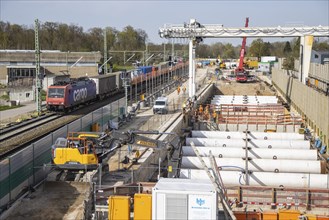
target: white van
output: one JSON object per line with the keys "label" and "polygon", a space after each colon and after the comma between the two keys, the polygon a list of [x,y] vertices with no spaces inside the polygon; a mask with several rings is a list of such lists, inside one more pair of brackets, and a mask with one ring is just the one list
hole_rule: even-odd
{"label": "white van", "polygon": [[167,114],[168,112],[168,98],[166,97],[158,97],[155,102],[153,108],[153,112],[154,114],[158,113]]}

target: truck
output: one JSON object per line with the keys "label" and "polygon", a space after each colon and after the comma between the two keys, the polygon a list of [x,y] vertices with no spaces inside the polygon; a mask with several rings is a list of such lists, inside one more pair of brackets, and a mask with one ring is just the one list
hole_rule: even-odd
{"label": "truck", "polygon": [[156,114],[156,113],[167,114],[168,112],[168,98],[166,97],[158,97],[155,102],[153,108],[153,113]]}

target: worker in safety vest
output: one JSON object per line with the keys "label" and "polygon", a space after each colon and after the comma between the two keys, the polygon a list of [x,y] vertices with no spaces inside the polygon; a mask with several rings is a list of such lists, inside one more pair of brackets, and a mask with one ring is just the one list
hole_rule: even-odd
{"label": "worker in safety vest", "polygon": [[216,123],[217,122],[216,118],[217,120],[217,114],[215,110],[213,110],[212,117],[214,122]]}
{"label": "worker in safety vest", "polygon": [[137,160],[139,158],[140,154],[139,150],[136,150],[135,157]]}
{"label": "worker in safety vest", "polygon": [[180,85],[179,87],[178,85],[177,90],[178,96],[180,93]]}
{"label": "worker in safety vest", "polygon": [[201,115],[203,112],[203,108],[201,104],[199,107],[199,114]]}
{"label": "worker in safety vest", "polygon": [[184,86],[183,86],[183,91],[184,95],[186,91],[186,87]]}

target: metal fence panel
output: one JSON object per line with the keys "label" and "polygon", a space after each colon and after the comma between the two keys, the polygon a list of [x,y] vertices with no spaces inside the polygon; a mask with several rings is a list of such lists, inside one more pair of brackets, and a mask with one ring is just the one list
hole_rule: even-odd
{"label": "metal fence panel", "polygon": [[9,179],[9,170],[10,168],[9,163],[9,159],[4,159],[4,160],[0,162],[0,206],[7,204],[8,200],[9,202],[9,197],[8,195],[10,190],[9,189],[10,184]]}
{"label": "metal fence panel", "polygon": [[53,140],[52,136],[54,135],[50,134],[34,143],[34,157],[35,159],[45,152],[47,151],[49,152],[53,143],[56,139]]}
{"label": "metal fence panel", "polygon": [[82,117],[81,120],[82,120],[81,125],[82,123],[81,127],[81,131],[90,131],[90,126],[92,119],[92,113],[91,113],[89,114],[88,114]]}
{"label": "metal fence panel", "polygon": [[31,145],[26,148],[18,152],[12,156],[10,158],[10,168],[11,174],[12,174],[20,169],[25,166],[32,162],[33,158],[33,150],[32,145]]}
{"label": "metal fence panel", "polygon": [[81,130],[81,120],[79,119],[75,121],[70,123],[69,125],[68,123],[68,132],[76,132]]}
{"label": "metal fence panel", "polygon": [[58,137],[66,137],[67,135],[68,130],[67,129],[68,127],[67,126],[63,126],[63,127],[57,130],[52,133],[53,137],[53,141],[55,142]]}

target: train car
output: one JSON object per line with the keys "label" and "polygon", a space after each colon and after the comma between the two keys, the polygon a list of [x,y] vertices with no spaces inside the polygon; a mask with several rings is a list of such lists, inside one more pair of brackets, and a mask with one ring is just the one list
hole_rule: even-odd
{"label": "train car", "polygon": [[143,75],[144,73],[144,75],[152,72],[152,70],[153,66],[142,66],[138,68]]}
{"label": "train car", "polygon": [[96,93],[99,99],[103,99],[103,98],[113,94],[117,92],[118,90],[116,82],[116,76],[112,74],[105,74],[107,75],[102,75],[91,77],[89,78],[94,81],[96,85]]}
{"label": "train car", "polygon": [[110,73],[110,75],[114,75],[116,79],[116,85],[119,91],[121,91],[123,88],[122,72],[123,71],[117,71],[119,72]]}
{"label": "train car", "polygon": [[87,103],[92,100],[96,99],[97,96],[96,91],[96,85],[94,81],[89,79],[90,78],[82,77],[84,78],[72,79],[68,82],[59,82],[55,84],[48,87],[46,102],[47,109],[51,111],[66,111],[74,108],[81,104]]}

